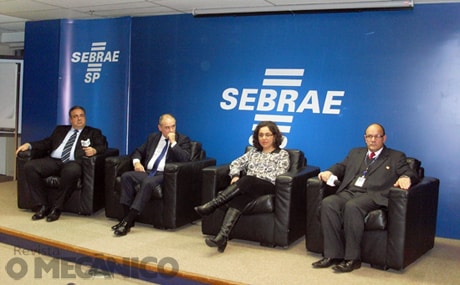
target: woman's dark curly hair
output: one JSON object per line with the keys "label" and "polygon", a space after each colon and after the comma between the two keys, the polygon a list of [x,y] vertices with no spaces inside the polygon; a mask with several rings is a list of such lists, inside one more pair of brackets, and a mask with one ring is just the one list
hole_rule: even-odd
{"label": "woman's dark curly hair", "polygon": [[259,152],[263,149],[259,142],[259,138],[258,136],[259,132],[262,127],[268,127],[271,133],[273,134],[274,138],[274,145],[277,150],[281,144],[283,140],[282,134],[281,133],[278,127],[274,122],[270,121],[263,121],[258,124],[253,133],[253,145]]}

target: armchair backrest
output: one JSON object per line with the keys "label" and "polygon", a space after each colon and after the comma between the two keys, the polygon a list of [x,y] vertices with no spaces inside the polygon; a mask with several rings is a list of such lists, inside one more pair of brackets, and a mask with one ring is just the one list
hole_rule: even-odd
{"label": "armchair backrest", "polygon": [[103,140],[106,148],[110,147],[109,146],[108,141],[105,135],[103,135]]}
{"label": "armchair backrest", "polygon": [[[284,149],[289,153],[290,161],[290,166],[288,171],[295,171],[300,169],[306,166],[307,164],[307,160],[303,152],[303,151],[296,149]],[[245,152],[247,152],[252,149],[254,149],[254,146],[249,145],[248,147],[247,145]]]}
{"label": "armchair backrest", "polygon": [[289,171],[293,171],[298,170],[306,166],[307,164],[307,160],[303,152],[303,151],[296,149],[286,149],[284,150],[288,151],[290,159],[290,166]]}
{"label": "armchair backrest", "polygon": [[192,141],[190,142],[191,146],[190,161],[193,161],[202,160],[206,157],[206,153],[205,150],[202,149],[202,145],[200,142],[194,141]]}
{"label": "armchair backrest", "polygon": [[421,167],[421,161],[418,160],[418,159],[410,157],[407,157],[406,160],[409,165],[411,169],[415,170],[415,171],[419,176],[419,177],[421,180],[424,176],[424,169],[425,168]]}

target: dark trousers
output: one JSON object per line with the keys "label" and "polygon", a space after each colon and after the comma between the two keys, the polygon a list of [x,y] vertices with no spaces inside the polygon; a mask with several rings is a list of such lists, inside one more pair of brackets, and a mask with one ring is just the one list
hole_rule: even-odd
{"label": "dark trousers", "polygon": [[[133,171],[129,171],[122,174],[121,179],[121,192],[120,203],[138,211],[140,213],[143,209],[148,201],[151,199],[154,188],[163,183],[164,177],[163,173],[159,172],[154,176],[148,176],[147,172]],[[138,184],[140,187],[138,193],[135,189]]]}
{"label": "dark trousers", "polygon": [[[31,192],[31,195],[36,205],[41,206],[42,205],[55,207],[61,209],[68,198],[76,188],[78,180],[82,174],[81,165],[73,160],[63,164],[61,160],[49,157],[27,161],[24,167],[26,179],[28,187]],[[60,186],[55,201],[49,201],[48,194],[43,181],[48,176],[60,176]]]}
{"label": "dark trousers", "polygon": [[252,176],[246,175],[239,179],[236,183],[240,190],[240,194],[228,202],[229,207],[237,209],[240,211],[243,211],[245,207],[259,197],[268,194],[274,194],[275,190],[275,186],[271,182]]}
{"label": "dark trousers", "polygon": [[364,219],[367,213],[373,210],[380,208],[381,206],[375,203],[371,197],[366,192],[357,192],[346,190],[327,197],[322,201],[321,208],[321,223],[324,241],[324,257],[331,258],[342,258],[348,260],[361,260],[361,242],[364,231]]}

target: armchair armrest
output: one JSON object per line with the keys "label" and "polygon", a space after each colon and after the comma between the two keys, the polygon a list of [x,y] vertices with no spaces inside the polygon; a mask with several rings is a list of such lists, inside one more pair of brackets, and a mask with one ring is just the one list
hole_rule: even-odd
{"label": "armchair armrest", "polygon": [[117,177],[121,176],[124,172],[132,170],[133,168],[130,157],[131,156],[125,155],[121,156],[110,156],[105,158],[105,172],[104,176],[105,190],[105,194],[106,200],[118,196],[110,194],[110,192],[116,192],[116,186]]}
{"label": "armchair armrest", "polygon": [[[103,175],[104,171],[104,165],[106,157],[115,156],[119,154],[119,150],[114,148],[109,148],[103,153],[97,154],[90,157],[84,156],[82,160],[82,173],[83,181],[91,180],[100,175]],[[93,183],[89,184],[93,186]]]}
{"label": "armchair armrest", "polygon": [[214,198],[218,192],[224,189],[229,185],[231,180],[229,176],[229,164],[222,164],[224,165],[213,166],[207,167],[202,170],[203,183],[202,184],[202,203],[206,203]]}
{"label": "armchair armrest", "polygon": [[48,153],[46,151],[42,151],[34,149],[31,150],[23,151],[22,151],[17,154],[16,161],[16,171],[18,178],[19,183],[25,181],[24,173],[24,164],[28,161],[34,159],[45,157]]}
{"label": "armchair armrest", "polygon": [[275,240],[277,244],[289,244],[289,242],[283,239],[287,237],[286,233],[290,231],[292,237],[297,237],[297,234],[303,235],[305,231],[305,221],[306,217],[305,210],[305,186],[308,178],[316,176],[319,172],[319,168],[314,166],[308,166],[297,171],[288,172],[278,176],[275,183]]}
{"label": "armchair armrest", "polygon": [[[208,158],[203,160],[186,162],[174,162],[165,164],[164,177],[164,192],[169,191],[165,189],[178,189],[185,191],[189,188],[194,184],[201,184],[202,179],[201,172],[202,169],[208,166],[215,165],[216,161],[214,158]],[[199,203],[201,201],[196,201]]]}
{"label": "armchair armrest", "polygon": [[106,174],[104,175],[111,177],[116,178],[114,177],[120,176],[125,172],[130,171],[134,169],[132,165],[130,156],[128,155],[124,155],[120,156],[110,156],[105,159],[105,168]]}
{"label": "armchair armrest", "polygon": [[332,187],[323,182],[316,177],[312,177],[307,180],[306,195],[306,218],[306,246],[308,250],[314,252],[318,253],[322,253],[323,249],[323,240],[321,228],[320,213],[321,203],[324,198],[335,193],[337,191],[337,187]]}
{"label": "armchair armrest", "polygon": [[[201,170],[206,167],[217,164],[215,158],[205,158],[207,159],[187,162],[178,162],[166,163],[164,171],[163,196],[164,201],[163,214],[164,220],[163,220],[165,228],[175,228],[175,225],[181,225],[187,223],[188,218],[197,214],[193,211],[193,207],[201,203],[201,191],[202,179]],[[180,220],[182,217],[184,220]]]}
{"label": "armchair armrest", "polygon": [[47,153],[43,151],[33,150],[28,150],[24,151],[18,153],[16,157],[16,172],[18,184],[17,196],[18,196],[17,202],[18,208],[23,209],[30,209],[35,206],[32,199],[31,194],[28,188],[26,181],[24,167],[26,162],[36,158],[44,157]]}
{"label": "armchair armrest", "polygon": [[431,177],[424,177],[419,183],[413,186],[407,191],[396,188],[392,188],[389,193],[388,214],[388,221],[387,228],[388,232],[387,255],[387,266],[394,268],[403,268],[414,261],[424,253],[433,247],[435,237],[439,188],[439,179]]}
{"label": "armchair armrest", "polygon": [[106,157],[118,155],[119,150],[114,148],[109,148],[104,152],[90,157],[84,156],[82,159],[82,177],[81,181],[82,185],[81,190],[79,207],[80,207],[79,214],[91,214],[94,209],[98,209],[104,207],[104,165]]}
{"label": "armchair armrest", "polygon": [[30,149],[31,150],[22,151],[18,153],[17,157],[21,160],[28,160],[40,158],[47,156],[49,153],[49,152],[44,150]]}

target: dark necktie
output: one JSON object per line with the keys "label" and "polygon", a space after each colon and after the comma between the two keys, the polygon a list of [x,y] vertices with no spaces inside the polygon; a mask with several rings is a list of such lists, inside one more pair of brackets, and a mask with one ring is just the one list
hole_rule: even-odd
{"label": "dark necktie", "polygon": [[166,153],[166,152],[168,148],[168,141],[169,140],[165,139],[165,145],[162,150],[160,154],[156,160],[155,161],[153,165],[152,170],[149,175],[150,176],[154,176],[156,174],[158,166],[160,162]]}
{"label": "dark necktie", "polygon": [[76,139],[78,132],[77,130],[74,130],[73,134],[70,137],[66,143],[62,153],[61,159],[64,164],[70,160],[70,153],[73,145]]}

